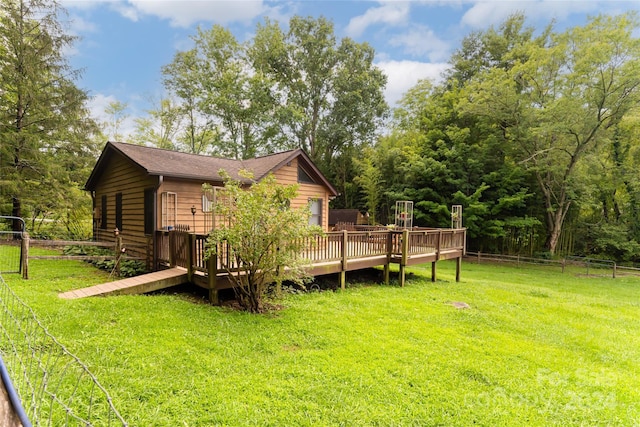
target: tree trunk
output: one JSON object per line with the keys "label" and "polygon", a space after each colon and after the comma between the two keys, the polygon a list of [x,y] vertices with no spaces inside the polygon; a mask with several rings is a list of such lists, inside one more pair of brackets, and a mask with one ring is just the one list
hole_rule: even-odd
{"label": "tree trunk", "polygon": [[550,210],[550,201],[546,201],[548,213],[547,216],[547,238],[545,243],[545,247],[552,255],[555,254],[564,223],[565,218],[571,203],[569,202],[560,203],[558,207],[554,210]]}

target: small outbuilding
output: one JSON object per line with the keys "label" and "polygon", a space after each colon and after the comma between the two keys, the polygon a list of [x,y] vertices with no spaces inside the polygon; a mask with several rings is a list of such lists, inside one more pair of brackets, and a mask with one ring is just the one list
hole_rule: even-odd
{"label": "small outbuilding", "polygon": [[[252,172],[255,180],[261,180],[269,174],[274,175],[278,183],[286,185],[298,183],[299,187],[297,198],[292,201],[293,209],[310,204],[312,213],[311,222],[321,226],[326,232],[329,227],[328,221],[329,203],[338,193],[302,149],[297,149],[246,160],[236,160],[180,152],[118,142],[107,142],[85,186],[86,190],[91,192],[93,203],[93,229],[94,241],[114,241],[114,231],[116,227],[125,244],[132,248],[129,253],[155,260],[154,247],[156,232],[180,229],[203,234],[215,227],[215,219],[212,212],[216,202],[216,189],[224,186],[219,172],[222,168],[233,178],[249,185],[251,181],[240,176],[239,171],[246,170]],[[203,183],[211,184],[213,191],[203,192]]]}
{"label": "small outbuilding", "polygon": [[352,227],[358,225],[367,225],[369,217],[368,213],[364,214],[357,209],[329,209],[329,222],[328,224],[331,229],[349,229],[347,227]]}

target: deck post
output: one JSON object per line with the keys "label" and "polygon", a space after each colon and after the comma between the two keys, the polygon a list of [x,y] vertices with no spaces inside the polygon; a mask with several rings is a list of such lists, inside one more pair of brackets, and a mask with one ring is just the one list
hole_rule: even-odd
{"label": "deck post", "polygon": [[456,257],[456,282],[460,282],[461,270],[462,261],[462,257],[458,257],[457,259]]}
{"label": "deck post", "polygon": [[348,232],[347,230],[343,230],[342,233],[342,257],[340,277],[340,285],[342,290],[344,290],[346,286],[346,281],[347,259]]}
{"label": "deck post", "polygon": [[186,234],[187,244],[187,271],[188,281],[193,284],[193,271],[194,273],[193,265],[195,257],[195,234],[193,233]]}
{"label": "deck post", "polygon": [[22,233],[21,252],[21,271],[23,279],[28,279],[28,268],[29,246],[29,235],[26,231]]}
{"label": "deck post", "polygon": [[384,277],[385,285],[389,285],[390,281],[390,267],[392,251],[393,239],[392,231],[387,231],[387,239],[386,244],[387,258],[386,263],[384,266]]}
{"label": "deck post", "polygon": [[436,261],[433,261],[431,267],[431,281],[436,283],[437,277]]}
{"label": "deck post", "polygon": [[176,241],[176,232],[174,231],[169,231],[168,233],[169,247],[169,260],[170,268],[172,268],[176,266],[176,251],[177,245],[175,239]]}
{"label": "deck post", "polygon": [[219,303],[217,285],[217,266],[218,262],[217,258],[217,254],[211,254],[207,261],[208,267],[207,265],[209,299],[210,303],[214,305],[218,305]]}
{"label": "deck post", "polygon": [[402,252],[401,261],[399,269],[400,270],[399,274],[399,278],[400,286],[404,288],[405,282],[405,268],[407,264],[408,259],[409,247],[409,231],[405,228],[402,233]]}

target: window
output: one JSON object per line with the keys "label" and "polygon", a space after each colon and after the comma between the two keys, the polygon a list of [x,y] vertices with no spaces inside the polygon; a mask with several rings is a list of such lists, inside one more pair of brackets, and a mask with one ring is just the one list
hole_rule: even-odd
{"label": "window", "polygon": [[298,166],[298,182],[303,183],[315,184],[315,182],[310,176],[302,167]]}
{"label": "window", "polygon": [[101,198],[101,229],[107,229],[107,197],[108,196],[104,195]]}
{"label": "window", "polygon": [[212,212],[214,207],[216,196],[215,198],[216,194],[215,187],[210,190],[205,192],[206,193],[202,195],[202,211],[206,213]]}
{"label": "window", "polygon": [[155,227],[154,221],[155,201],[155,192],[153,188],[149,188],[144,190],[144,233],[147,235],[153,234]]}
{"label": "window", "polygon": [[322,226],[322,199],[310,199],[309,202],[310,206],[311,214],[309,221],[309,225],[315,225]]}
{"label": "window", "polygon": [[119,231],[123,231],[122,220],[122,193],[117,193],[115,196],[115,219],[116,227]]}
{"label": "window", "polygon": [[176,224],[177,214],[177,194],[170,192],[163,192],[161,195],[161,227],[164,229],[174,228]]}
{"label": "window", "polygon": [[202,209],[205,214],[204,217],[204,225],[206,230],[215,229],[217,224],[222,224],[227,222],[225,217],[221,216],[220,211],[216,212],[216,207],[230,203],[223,187],[218,187],[210,186],[204,190],[202,196]]}

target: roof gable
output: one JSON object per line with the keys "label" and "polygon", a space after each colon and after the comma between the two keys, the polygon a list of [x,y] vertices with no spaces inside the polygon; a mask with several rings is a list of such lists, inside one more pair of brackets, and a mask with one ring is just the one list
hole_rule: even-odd
{"label": "roof gable", "polygon": [[325,185],[332,195],[336,196],[337,192],[302,149],[297,149],[246,160],[235,160],[180,152],[156,148],[117,142],[107,142],[92,172],[85,185],[85,189],[94,190],[111,156],[116,155],[124,156],[149,175],[199,180],[206,182],[222,182],[222,178],[219,174],[220,170],[225,170],[231,178],[246,183],[251,181],[239,175],[241,170],[248,170],[254,173],[254,180],[260,180],[270,173],[279,169],[297,157],[315,176],[319,182]]}

